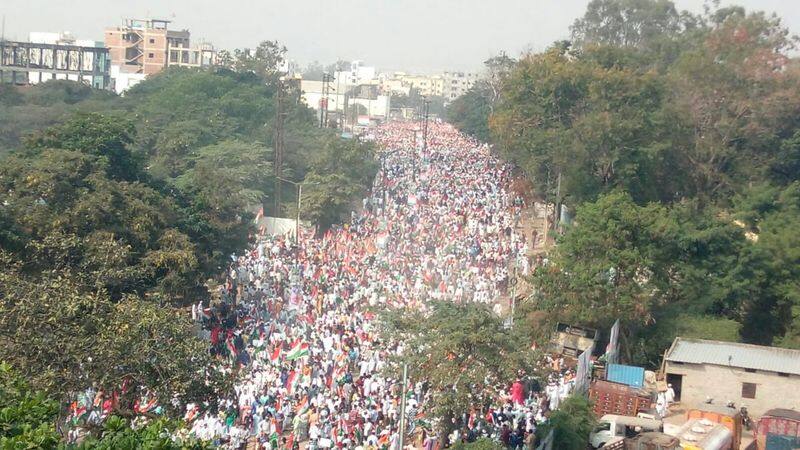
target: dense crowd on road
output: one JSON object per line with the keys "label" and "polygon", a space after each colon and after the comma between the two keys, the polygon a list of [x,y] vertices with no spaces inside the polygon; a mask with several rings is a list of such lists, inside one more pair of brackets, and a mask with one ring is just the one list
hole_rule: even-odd
{"label": "dense crowd on road", "polygon": [[[527,272],[527,240],[516,228],[523,202],[508,191],[512,169],[491,155],[488,147],[464,136],[447,123],[430,123],[426,147],[419,145],[419,125],[411,122],[391,122],[371,132],[380,147],[381,167],[370,195],[348,223],[325,232],[322,236],[301,235],[298,243],[290,236],[261,236],[249,252],[234,257],[215,305],[193,307],[193,314],[209,333],[212,353],[236,380],[234,394],[221,399],[217,408],[191,404],[185,413],[193,435],[238,449],[254,436],[260,449],[336,448],[399,450],[400,381],[382,371],[391,355],[403,352],[402,344],[381,339],[371,310],[396,307],[425,308],[429,299],[490,304],[501,315],[508,290],[510,267]],[[497,387],[497,406],[485,411],[464,413],[451,440],[473,440],[484,434],[515,448],[532,439],[537,424],[570,392],[570,374],[557,369],[551,383],[540,387],[527,380],[509,380],[508,385]],[[432,433],[419,432],[427,428],[426,402],[430,394],[423,379],[409,385],[406,437],[417,436],[418,442],[405,441],[429,450],[442,446]]]}

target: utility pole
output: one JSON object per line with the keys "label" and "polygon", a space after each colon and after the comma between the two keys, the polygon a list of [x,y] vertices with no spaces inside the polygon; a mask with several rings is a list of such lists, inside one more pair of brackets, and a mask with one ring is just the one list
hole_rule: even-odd
{"label": "utility pole", "polygon": [[[340,84],[341,76],[335,74],[338,72],[334,71],[334,76],[336,80],[336,88],[335,93],[336,105],[336,109],[337,113],[340,109],[340,105],[339,103],[341,92],[341,88]],[[339,118],[338,124],[341,128],[341,131],[344,132],[344,113],[343,109],[341,115]]]}
{"label": "utility pole", "polygon": [[298,189],[297,208],[295,234],[295,241],[299,249],[300,243],[300,213],[301,209],[302,187],[302,182],[297,184]]}
{"label": "utility pole", "polygon": [[330,85],[332,80],[331,75],[323,72],[322,89],[322,97],[320,103],[320,128],[326,128],[328,125],[328,110],[329,96],[331,88]]}
{"label": "utility pole", "polygon": [[424,114],[423,137],[423,156],[427,149],[427,137],[428,129],[429,109],[430,101],[426,97],[423,102],[424,108]]}
{"label": "utility pole", "polygon": [[557,225],[560,220],[561,198],[561,192],[560,194],[561,189],[562,173],[560,169],[557,176],[557,180],[556,197],[554,214],[553,223],[553,231],[557,230]]}
{"label": "utility pole", "polygon": [[399,449],[402,450],[404,447],[406,424],[406,399],[407,377],[407,363],[403,363],[403,374],[402,378],[401,399],[401,403],[400,420],[398,434],[399,432]]}
{"label": "utility pole", "polygon": [[283,80],[279,80],[276,96],[276,113],[274,139],[275,156],[274,165],[275,187],[275,196],[274,213],[276,217],[280,217],[281,211],[281,185],[282,169],[284,149],[284,128],[285,114],[284,110],[285,92],[285,86]]}

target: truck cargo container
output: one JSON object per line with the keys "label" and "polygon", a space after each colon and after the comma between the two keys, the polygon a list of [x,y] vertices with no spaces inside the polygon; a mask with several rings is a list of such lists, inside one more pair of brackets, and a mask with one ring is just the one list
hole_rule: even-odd
{"label": "truck cargo container", "polygon": [[758,450],[791,450],[800,448],[800,412],[788,409],[773,409],[768,411],[759,419],[756,429],[756,444]]}
{"label": "truck cargo container", "polygon": [[646,410],[650,408],[652,402],[651,397],[646,391],[640,389],[636,389],[626,385],[601,380],[597,380],[591,384],[589,391],[589,397],[593,404],[593,408],[596,416],[599,417],[610,414],[615,414],[625,416],[636,416],[638,412]]}

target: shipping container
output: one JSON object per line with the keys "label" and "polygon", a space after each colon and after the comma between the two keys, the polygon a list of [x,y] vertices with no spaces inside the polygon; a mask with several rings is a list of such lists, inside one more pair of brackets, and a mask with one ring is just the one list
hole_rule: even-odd
{"label": "shipping container", "polygon": [[640,367],[617,364],[609,364],[606,370],[606,377],[607,381],[623,384],[636,388],[644,388],[644,378],[645,372],[644,368]]}
{"label": "shipping container", "polygon": [[601,380],[597,380],[590,385],[589,396],[593,403],[593,408],[595,413],[598,418],[608,414],[616,414],[626,416],[636,416],[638,412],[649,409],[651,404],[651,396],[645,391],[622,384]]}
{"label": "shipping container", "polygon": [[766,412],[759,420],[756,430],[756,441],[758,450],[789,450],[800,448],[800,412],[788,409],[773,409]]}

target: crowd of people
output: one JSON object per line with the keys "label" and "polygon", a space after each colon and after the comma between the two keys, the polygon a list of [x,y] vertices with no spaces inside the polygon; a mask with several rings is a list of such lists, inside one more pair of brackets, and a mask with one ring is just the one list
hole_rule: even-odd
{"label": "crowd of people", "polygon": [[[512,168],[491,155],[488,147],[468,138],[446,123],[431,122],[426,146],[420,145],[419,124],[393,121],[372,131],[380,149],[381,166],[372,191],[348,223],[328,231],[322,236],[261,236],[249,251],[234,258],[215,306],[193,308],[193,314],[209,333],[212,352],[236,380],[235,393],[222,399],[218,409],[189,404],[185,415],[194,435],[234,449],[255,438],[260,448],[273,450],[298,448],[399,449],[400,398],[403,388],[398,378],[383,373],[389,357],[403,351],[402,343],[385,341],[377,331],[372,310],[397,307],[425,308],[429,299],[490,304],[500,314],[508,296],[510,269],[527,272],[528,240],[517,228],[524,201],[508,191]],[[509,380],[508,386],[498,386],[498,406],[482,412],[465,412],[451,440],[472,440],[489,435],[514,448],[533,438],[537,423],[569,393],[572,377],[564,371],[547,386],[535,386],[524,380]],[[419,442],[405,441],[431,450],[441,446],[434,434],[419,433],[427,417],[426,404],[431,394],[424,380],[415,380],[408,388],[406,436],[419,436]]]}

